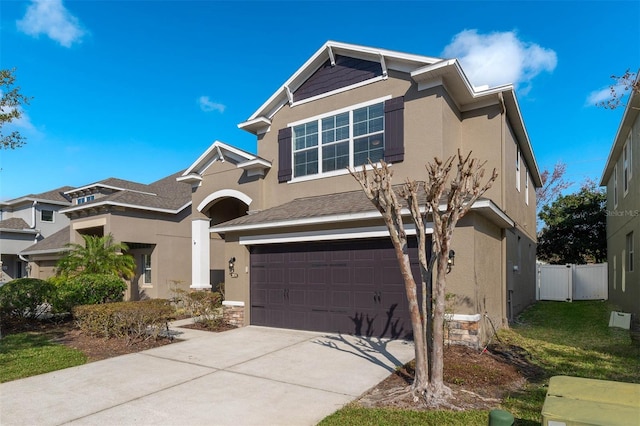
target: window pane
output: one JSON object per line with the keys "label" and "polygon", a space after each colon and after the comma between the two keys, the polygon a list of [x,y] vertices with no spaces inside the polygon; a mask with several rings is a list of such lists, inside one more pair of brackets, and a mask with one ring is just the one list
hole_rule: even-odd
{"label": "window pane", "polygon": [[354,140],[354,166],[358,166],[369,163],[369,161],[374,162],[374,163],[382,159],[384,154],[384,138],[382,134],[374,135]]}
{"label": "window pane", "polygon": [[348,167],[349,163],[349,151],[348,142],[344,142],[335,144],[323,147],[323,172],[326,172],[340,169]]}
{"label": "window pane", "polygon": [[318,173],[318,153],[316,149],[309,150],[298,152],[294,154],[294,177],[305,176],[310,174],[314,174]]}

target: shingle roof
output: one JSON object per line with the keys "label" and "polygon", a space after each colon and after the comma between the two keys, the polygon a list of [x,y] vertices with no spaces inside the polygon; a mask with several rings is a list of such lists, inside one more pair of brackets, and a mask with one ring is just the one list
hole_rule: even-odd
{"label": "shingle roof", "polygon": [[11,218],[0,221],[0,229],[12,229],[17,230],[28,229],[31,227],[21,218]]}
{"label": "shingle roof", "polygon": [[191,186],[189,183],[179,182],[175,179],[181,175],[183,171],[180,171],[150,184],[146,185],[114,178],[110,178],[100,182],[100,184],[115,186],[126,190],[118,191],[108,195],[85,203],[79,206],[74,206],[73,209],[79,209],[90,208],[95,205],[111,204],[122,205],[126,205],[143,209],[155,209],[175,211],[187,205],[191,200]]}
{"label": "shingle roof", "polygon": [[19,203],[24,201],[31,200],[47,200],[56,202],[61,203],[65,203],[70,204],[71,202],[70,198],[63,194],[69,190],[74,188],[70,186],[63,186],[63,187],[37,194],[31,194],[23,196],[10,200],[0,203],[4,205],[11,205]]}
{"label": "shingle roof", "polygon": [[[270,227],[289,226],[295,221],[308,223],[315,222],[321,222],[325,219],[330,222],[335,221],[341,222],[345,221],[377,218],[379,214],[377,210],[361,189],[348,192],[318,196],[298,198],[284,204],[268,209],[234,219],[214,226],[213,230],[227,231],[232,230]],[[424,206],[426,199],[426,193],[422,189],[418,195],[418,202],[420,206]],[[473,208],[492,203],[488,198],[479,198]],[[403,208],[407,208],[407,203],[402,197],[398,197]],[[446,196],[440,200],[440,205],[446,205]],[[481,213],[493,216],[495,214],[479,209]],[[402,185],[393,186],[398,190]]]}
{"label": "shingle roof", "polygon": [[51,252],[62,251],[67,247],[65,247],[70,241],[70,227],[68,226],[64,228],[36,243],[21,251],[21,254],[35,254],[41,252]]}

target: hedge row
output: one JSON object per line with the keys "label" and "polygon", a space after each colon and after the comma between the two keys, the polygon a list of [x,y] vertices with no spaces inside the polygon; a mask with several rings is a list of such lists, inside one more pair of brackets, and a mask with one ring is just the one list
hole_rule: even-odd
{"label": "hedge row", "polygon": [[123,301],[126,286],[125,282],[117,276],[97,274],[85,274],[70,278],[53,278],[47,281],[33,278],[20,278],[9,282],[0,287],[0,317],[17,320],[39,318],[45,314],[70,313],[74,306],[89,304],[96,304]]}
{"label": "hedge row", "polygon": [[73,314],[80,329],[87,334],[98,337],[111,338],[126,338],[130,343],[151,338],[158,338],[161,333],[166,330],[168,322],[174,318],[174,310],[169,301],[161,299],[151,299],[149,300],[78,306],[73,309]]}

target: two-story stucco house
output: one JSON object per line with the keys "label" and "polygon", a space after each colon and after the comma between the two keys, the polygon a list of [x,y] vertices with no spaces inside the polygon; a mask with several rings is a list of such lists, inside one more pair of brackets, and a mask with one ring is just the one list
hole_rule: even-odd
{"label": "two-story stucco house", "polygon": [[193,185],[192,258],[192,288],[211,288],[211,276],[226,283],[225,314],[242,324],[382,336],[409,337],[411,330],[403,284],[387,231],[377,211],[367,199],[347,169],[383,159],[390,164],[397,184],[407,177],[424,181],[426,162],[456,154],[458,148],[487,162],[488,171],[496,167],[499,179],[458,226],[453,237],[454,265],[447,277],[448,292],[457,295],[450,308],[453,338],[475,346],[491,332],[490,319],[499,327],[535,300],[536,203],[535,190],[542,183],[513,87],[473,88],[458,62],[336,42],[327,42],[239,127],[257,136],[257,156],[218,140],[177,179]]}
{"label": "two-story stucco house", "polygon": [[640,93],[632,92],[616,135],[599,185],[607,186],[607,215],[606,228],[607,240],[608,282],[609,299],[625,311],[640,317],[640,266],[636,252],[640,246],[640,186],[639,182],[640,168],[640,102]]}
{"label": "two-story stucco house", "polygon": [[57,189],[38,194],[32,194],[0,203],[0,250],[1,260],[0,283],[27,276],[29,272],[28,262],[20,256],[22,250],[68,226],[69,220],[60,210],[71,205],[71,200],[65,193],[71,187],[62,187]]}
{"label": "two-story stucco house", "polygon": [[69,242],[83,244],[82,234],[102,236],[111,233],[116,242],[125,242],[129,249],[127,253],[133,256],[137,265],[137,274],[129,283],[128,299],[149,298],[168,298],[172,296],[172,289],[176,287],[188,288],[191,268],[191,189],[189,185],[175,180],[182,172],[166,177],[148,185],[115,178],[111,178],[77,188],[67,188],[63,194],[70,200],[69,205],[60,210],[61,216],[68,218],[68,226],[60,231],[22,251],[21,255],[30,261],[32,276],[39,278],[46,278],[52,275],[57,262]]}

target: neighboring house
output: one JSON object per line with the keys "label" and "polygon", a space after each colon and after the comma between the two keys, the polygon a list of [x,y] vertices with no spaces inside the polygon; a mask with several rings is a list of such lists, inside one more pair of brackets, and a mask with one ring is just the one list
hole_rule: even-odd
{"label": "neighboring house", "polygon": [[69,188],[64,193],[71,201],[71,205],[59,211],[71,220],[68,227],[22,251],[21,255],[29,259],[34,277],[45,278],[53,275],[55,266],[69,242],[83,244],[82,234],[102,236],[111,233],[116,242],[125,242],[130,250],[126,251],[136,259],[137,275],[129,282],[128,299],[151,298],[168,298],[173,296],[172,290],[177,287],[188,288],[191,268],[191,189],[188,184],[180,183],[175,179],[182,174],[177,173],[148,185],[119,179],[111,178],[78,188]]}
{"label": "neighboring house", "polygon": [[4,282],[29,275],[28,264],[26,260],[19,255],[21,251],[39,241],[55,233],[69,224],[69,220],[64,214],[60,214],[60,210],[71,205],[71,199],[64,193],[72,187],[63,187],[39,194],[32,194],[0,203],[0,249],[1,261],[0,282]]}
{"label": "neighboring house", "polygon": [[607,186],[607,225],[607,248],[609,300],[626,312],[640,316],[640,264],[637,253],[640,246],[640,131],[640,93],[632,92],[616,135],[599,185]]}
{"label": "neighboring house", "polygon": [[[403,282],[386,229],[379,214],[347,171],[347,166],[358,166],[383,159],[391,165],[397,185],[406,178],[425,180],[425,163],[454,154],[460,149],[486,161],[487,173],[495,167],[500,175],[494,185],[459,224],[453,236],[454,265],[447,279],[447,292],[456,294],[449,307],[452,339],[476,346],[492,333],[490,318],[498,328],[535,300],[536,203],[535,188],[541,185],[540,176],[512,85],[474,89],[456,59],[446,60],[328,41],[239,127],[257,136],[258,156],[217,141],[177,180],[193,184],[192,289],[206,289],[224,279],[226,289],[225,314],[237,323],[376,336],[409,337],[411,331]],[[408,249],[415,261],[416,243]],[[408,234],[416,234],[409,224]]]}

